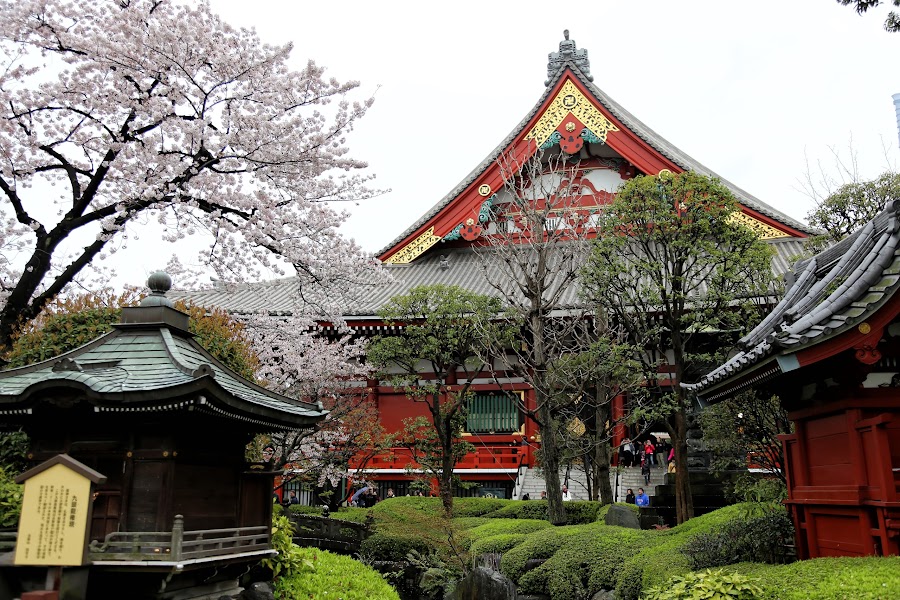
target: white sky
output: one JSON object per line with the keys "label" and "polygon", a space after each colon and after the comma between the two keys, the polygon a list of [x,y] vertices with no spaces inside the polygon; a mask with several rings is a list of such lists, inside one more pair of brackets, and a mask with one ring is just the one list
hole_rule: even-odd
{"label": "white sky", "polygon": [[847,159],[850,139],[858,154],[860,176],[871,178],[899,162],[897,125],[891,95],[900,91],[900,33],[889,34],[881,29],[887,9],[874,9],[862,17],[833,0],[748,1],[648,0],[576,2],[512,2],[457,0],[453,2],[306,2],[282,0],[211,0],[212,8],[233,25],[256,28],[264,42],[294,42],[293,60],[299,68],[311,57],[338,80],[359,79],[362,93],[375,94],[376,102],[349,140],[353,157],[368,161],[379,186],[393,191],[355,207],[344,231],[373,253],[389,242],[455,186],[511,131],[543,93],[548,52],[555,51],[566,27],[579,47],[588,49],[594,83],[658,133],[715,172],[785,213],[803,220],[813,202],[799,190],[808,157],[813,166],[819,159],[830,174],[837,175],[829,146],[840,150]]}

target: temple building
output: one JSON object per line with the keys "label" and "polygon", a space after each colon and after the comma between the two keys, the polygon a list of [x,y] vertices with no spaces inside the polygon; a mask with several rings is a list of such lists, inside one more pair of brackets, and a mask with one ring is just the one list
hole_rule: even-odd
{"label": "temple building", "polygon": [[[389,299],[424,284],[453,284],[481,294],[496,294],[482,251],[494,233],[513,231],[522,225],[514,209],[523,202],[548,203],[564,194],[585,228],[624,182],[638,175],[692,171],[720,179],[741,204],[738,219],[758,233],[773,248],[772,268],[777,275],[787,272],[792,257],[802,253],[803,241],[812,231],[806,226],[717,175],[653,131],[595,85],[586,49],[578,48],[567,32],[557,52],[550,52],[543,92],[532,108],[500,143],[451,189],[398,234],[395,239],[377,253],[393,280],[347,301],[346,321],[357,335],[370,336],[389,331],[377,314]],[[474,380],[465,437],[477,448],[456,467],[460,477],[505,498],[520,494],[522,482],[535,462],[534,450],[540,445],[537,427],[520,409],[534,406],[533,391],[521,380],[485,377]],[[224,290],[182,293],[197,304],[222,307],[234,313],[290,313],[297,304],[298,281],[285,279]],[[377,404],[382,423],[390,430],[398,430],[404,418],[427,415],[423,406],[381,382],[361,382],[361,393],[369,393]],[[369,476],[405,494],[407,455],[399,451],[386,454],[370,465]],[[538,161],[540,184],[525,180],[523,168]],[[578,304],[578,291],[573,284],[562,300]],[[613,409],[620,417],[625,407],[621,398]],[[570,214],[550,214],[562,223]],[[565,170],[565,177],[554,171],[554,164]]]}
{"label": "temple building", "polygon": [[900,554],[900,303],[900,199],[895,199],[888,208],[851,236],[814,257],[797,263],[786,279],[790,284],[781,303],[752,331],[741,340],[742,351],[690,387],[703,401],[714,404],[750,387],[764,394],[777,394],[795,429],[782,437],[788,488],[788,505],[794,520],[799,558]]}

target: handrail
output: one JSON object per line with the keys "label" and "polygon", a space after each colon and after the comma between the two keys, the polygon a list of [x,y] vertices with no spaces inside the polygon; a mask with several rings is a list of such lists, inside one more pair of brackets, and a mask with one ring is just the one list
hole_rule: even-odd
{"label": "handrail", "polygon": [[518,499],[521,494],[521,491],[524,487],[525,474],[527,473],[528,467],[523,464],[525,457],[525,452],[519,455],[519,462],[517,470],[517,475],[512,494],[512,499]]}
{"label": "handrail", "polygon": [[315,515],[294,513],[290,515],[294,527],[293,542],[302,546],[312,546],[351,553],[358,552],[361,544],[372,532],[372,522],[368,517],[365,523],[350,521]]}
{"label": "handrail", "polygon": [[92,541],[89,547],[89,555],[92,560],[106,560],[177,561],[218,556],[269,549],[270,528],[264,525],[260,526],[185,531],[183,517],[177,514],[171,532],[114,532],[106,535],[103,542]]}

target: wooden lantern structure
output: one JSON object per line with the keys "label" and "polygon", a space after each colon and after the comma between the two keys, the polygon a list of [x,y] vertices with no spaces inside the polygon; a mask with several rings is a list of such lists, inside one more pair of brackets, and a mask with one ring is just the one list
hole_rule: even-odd
{"label": "wooden lantern structure", "polygon": [[225,581],[248,568],[248,563],[273,554],[270,545],[273,473],[266,464],[245,461],[245,447],[256,433],[309,428],[326,415],[321,406],[280,396],[240,377],[198,345],[188,330],[188,315],[173,308],[165,294],[172,282],[165,273],[155,273],[147,283],[153,292],[137,307],[123,309],[122,322],[100,338],[52,360],[0,373],[0,417],[7,426],[20,427],[31,437],[30,459],[37,463],[64,453],[108,477],[95,488],[89,533],[90,597],[106,597],[107,591],[126,584],[129,593],[115,597],[158,597],[146,590],[169,590],[180,586],[191,587],[205,580],[212,591],[228,588]]}
{"label": "wooden lantern structure", "polygon": [[784,299],[764,321],[741,341],[743,350],[692,387],[705,402],[716,402],[750,386],[779,396],[796,431],[783,437],[790,508],[796,529],[798,554],[802,559],[826,556],[891,555],[900,554],[900,292],[900,201],[895,200],[887,209],[852,236],[819,254],[795,264]]}

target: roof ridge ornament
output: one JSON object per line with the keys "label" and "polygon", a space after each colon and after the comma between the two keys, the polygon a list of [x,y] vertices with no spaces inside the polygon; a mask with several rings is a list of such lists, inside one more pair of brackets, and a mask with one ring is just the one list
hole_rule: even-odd
{"label": "roof ridge ornament", "polygon": [[577,67],[586,77],[589,81],[593,81],[593,77],[590,73],[590,65],[588,57],[588,51],[585,49],[578,49],[574,40],[569,40],[569,31],[567,28],[564,32],[564,40],[559,43],[559,51],[548,53],[548,63],[547,74],[548,78],[545,82],[545,86],[549,86],[552,82],[553,75],[567,63]]}
{"label": "roof ridge ornament", "polygon": [[150,294],[141,301],[140,306],[147,307],[164,306],[174,308],[172,301],[166,297],[166,292],[172,288],[172,278],[164,271],[155,271],[148,276],[147,287],[151,290]]}

